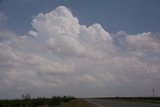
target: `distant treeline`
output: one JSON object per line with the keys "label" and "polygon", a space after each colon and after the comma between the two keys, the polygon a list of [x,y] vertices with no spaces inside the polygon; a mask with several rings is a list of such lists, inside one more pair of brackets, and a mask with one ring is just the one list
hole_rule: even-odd
{"label": "distant treeline", "polygon": [[28,97],[27,95],[22,99],[6,100],[0,100],[0,107],[34,107],[45,106],[54,107],[52,106],[57,106],[62,103],[70,102],[70,101],[75,99],[74,97],[68,96],[62,96],[64,97],[59,96],[55,96],[51,98],[30,98],[30,96]]}

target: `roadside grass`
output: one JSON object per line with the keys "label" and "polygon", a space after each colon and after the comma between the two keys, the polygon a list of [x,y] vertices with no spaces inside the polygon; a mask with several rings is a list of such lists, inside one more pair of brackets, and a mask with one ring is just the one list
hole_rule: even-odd
{"label": "roadside grass", "polygon": [[[126,99],[127,101],[141,102],[148,103],[160,104],[160,98],[129,98],[131,99]],[[124,99],[124,100],[125,100],[125,99]]]}
{"label": "roadside grass", "polygon": [[136,102],[149,103],[160,104],[160,97],[110,97],[106,98],[95,98],[98,99],[106,99],[120,101],[129,101]]}
{"label": "roadside grass", "polygon": [[76,98],[68,96],[62,96],[64,97],[57,96],[55,96],[51,98],[38,98],[32,99],[34,98],[30,99],[32,98],[26,99],[22,99],[6,100],[0,100],[0,107],[95,107],[90,103],[85,101],[85,100],[78,98]]}
{"label": "roadside grass", "polygon": [[93,105],[81,99],[76,99],[67,103],[63,103],[58,106],[55,107],[93,107]]}
{"label": "roadside grass", "polygon": [[50,107],[54,107],[59,105],[63,103],[67,103],[75,99],[74,97],[68,96],[62,96],[64,97],[58,96],[54,96],[51,98],[32,98],[28,97],[23,99],[13,99],[9,100],[5,99],[7,100],[3,99],[5,100],[0,100],[0,107],[47,107],[45,106]]}

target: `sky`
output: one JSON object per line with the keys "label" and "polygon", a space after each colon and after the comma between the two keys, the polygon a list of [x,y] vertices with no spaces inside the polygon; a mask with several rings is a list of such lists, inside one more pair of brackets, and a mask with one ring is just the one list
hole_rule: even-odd
{"label": "sky", "polygon": [[21,98],[21,94],[30,93],[32,97],[50,97],[54,95],[69,95],[77,97],[88,97],[133,96],[152,96],[152,89],[155,89],[155,96],[160,96],[160,84],[159,86],[160,76],[160,16],[159,12],[160,8],[160,0],[89,0],[21,0],[0,0],[0,99],[7,98]]}

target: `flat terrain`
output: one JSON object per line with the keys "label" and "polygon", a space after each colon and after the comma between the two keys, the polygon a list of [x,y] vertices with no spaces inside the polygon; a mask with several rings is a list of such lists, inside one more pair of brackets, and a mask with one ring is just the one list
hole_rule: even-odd
{"label": "flat terrain", "polygon": [[97,107],[93,105],[95,104],[92,104],[82,99],[76,99],[67,103],[63,103],[58,106],[55,107]]}
{"label": "flat terrain", "polygon": [[160,107],[160,104],[156,104],[148,103],[138,102],[124,101],[119,100],[118,102],[118,100],[104,99],[86,99],[86,101],[94,105],[96,106],[94,107]]}
{"label": "flat terrain", "polygon": [[120,98],[87,98],[89,99],[83,98],[77,98],[66,96],[62,97],[54,96],[56,97],[48,98],[44,98],[28,99],[24,99],[6,100],[0,100],[0,107],[160,107],[160,99],[159,97],[155,98],[147,97],[134,97],[126,98],[128,97]]}

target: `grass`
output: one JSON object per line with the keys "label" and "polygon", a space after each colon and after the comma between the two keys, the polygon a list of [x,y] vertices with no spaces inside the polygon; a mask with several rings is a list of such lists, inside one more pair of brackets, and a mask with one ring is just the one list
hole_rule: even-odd
{"label": "grass", "polygon": [[93,105],[87,102],[82,99],[80,99],[68,96],[62,96],[64,97],[57,96],[55,96],[51,98],[32,98],[28,97],[23,99],[5,100],[0,100],[0,107],[94,107]]}
{"label": "grass", "polygon": [[147,98],[143,97],[139,97],[135,98],[131,98],[123,99],[129,101],[140,102],[149,103],[160,104],[160,98],[158,97],[145,97]]}
{"label": "grass", "polygon": [[25,96],[25,99],[21,99],[7,100],[0,100],[0,107],[39,107],[46,106],[46,105],[50,107],[54,107],[60,105],[62,103],[67,103],[75,99],[74,97],[66,96],[61,97],[59,96],[55,96],[51,98],[33,98],[35,99],[28,97],[26,98]]}
{"label": "grass", "polygon": [[110,97],[108,98],[96,98],[99,99],[107,99],[112,100],[123,101],[127,101],[138,102],[149,103],[160,104],[160,97]]}
{"label": "grass", "polygon": [[[78,99],[70,96],[65,96],[61,97],[59,96],[55,96],[51,98],[30,98],[30,96],[24,97],[26,96],[22,97],[22,99],[6,100],[0,100],[0,107],[94,107],[94,105],[90,103],[89,103],[82,99]],[[104,99],[120,101],[129,101],[138,102],[151,103],[160,104],[160,97],[105,97],[101,98],[95,98],[98,99]]]}
{"label": "grass", "polygon": [[81,99],[76,99],[67,103],[63,103],[58,106],[55,107],[93,107],[93,105]]}

